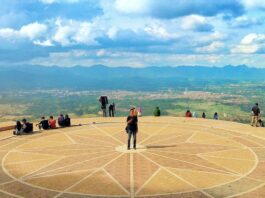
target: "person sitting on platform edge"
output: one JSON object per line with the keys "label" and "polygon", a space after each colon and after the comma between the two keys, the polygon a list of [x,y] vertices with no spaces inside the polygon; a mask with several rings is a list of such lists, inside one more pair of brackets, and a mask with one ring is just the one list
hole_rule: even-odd
{"label": "person sitting on platform edge", "polygon": [[65,118],[64,118],[63,114],[60,114],[59,118],[58,116],[58,123],[60,127],[64,127],[65,126],[64,121]]}
{"label": "person sitting on platform edge", "polygon": [[25,118],[22,120],[22,125],[23,133],[29,133],[33,132],[33,124],[28,122],[27,121]]}
{"label": "person sitting on platform edge", "polygon": [[195,118],[198,118],[198,116],[197,112],[193,112],[193,115],[191,115]]}
{"label": "person sitting on platform edge", "polygon": [[190,111],[191,110],[187,110],[187,111],[185,115],[185,116],[189,118],[193,116],[192,115]]}
{"label": "person sitting on platform edge", "polygon": [[138,130],[138,117],[137,119],[135,108],[131,108],[130,110],[130,114],[127,118],[127,124],[126,131],[128,134],[128,144],[127,149],[130,150],[131,137],[133,134],[133,141],[134,139],[133,145],[134,143],[134,148],[136,151],[136,137]]}
{"label": "person sitting on platform edge", "polygon": [[218,114],[219,113],[215,112],[213,118],[213,119],[218,120],[219,118]]}
{"label": "person sitting on platform edge", "polygon": [[49,128],[49,124],[48,120],[45,119],[45,117],[40,118],[43,119],[37,124],[35,125],[39,127],[39,130],[43,129],[44,130],[48,130]]}
{"label": "person sitting on platform edge", "polygon": [[70,127],[71,125],[71,120],[68,115],[67,113],[65,116],[64,123],[65,128],[66,127]]}
{"label": "person sitting on platform edge", "polygon": [[56,129],[56,120],[52,117],[54,116],[50,116],[49,123],[50,130],[51,129]]}
{"label": "person sitting on platform edge", "polygon": [[17,120],[16,125],[13,132],[14,135],[21,135],[23,131],[21,122],[19,120],[18,122]]}

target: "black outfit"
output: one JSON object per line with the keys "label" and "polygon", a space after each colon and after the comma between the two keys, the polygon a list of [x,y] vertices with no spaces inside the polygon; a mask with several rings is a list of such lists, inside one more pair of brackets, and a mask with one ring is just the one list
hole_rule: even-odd
{"label": "black outfit", "polygon": [[107,96],[101,96],[99,100],[101,104],[101,108],[103,112],[103,117],[107,117],[107,115],[106,108],[108,103],[108,99]]}
{"label": "black outfit", "polygon": [[45,130],[49,129],[49,124],[48,120],[43,120],[39,123],[39,127],[41,130],[41,128]]}
{"label": "black outfit", "polygon": [[22,131],[21,128],[22,130],[22,124],[19,122],[18,121],[14,129],[13,134],[16,135],[20,135]]}
{"label": "black outfit", "polygon": [[134,149],[136,149],[136,135],[138,131],[138,120],[137,116],[128,116],[127,119],[127,123],[130,119],[131,120],[133,121],[129,124],[127,124],[127,128],[126,128],[128,135],[128,149],[130,149],[131,137],[133,134],[134,144]]}
{"label": "black outfit", "polygon": [[33,124],[31,123],[27,123],[29,122],[25,123],[25,127],[26,126],[23,131],[23,132],[28,133],[33,132]]}
{"label": "black outfit", "polygon": [[109,117],[114,117],[115,108],[115,104],[111,104],[109,107]]}
{"label": "black outfit", "polygon": [[252,109],[252,110],[254,114],[254,116],[259,116],[260,112],[260,110],[258,106],[256,104]]}
{"label": "black outfit", "polygon": [[154,116],[155,116],[159,117],[161,114],[160,109],[158,108],[156,108],[154,112]]}
{"label": "black outfit", "polygon": [[18,125],[15,126],[15,130],[16,130],[20,131],[22,128],[22,126],[20,122],[16,124]]}
{"label": "black outfit", "polygon": [[65,118],[64,121],[64,126],[66,127],[70,127],[71,125],[71,119],[69,118]]}

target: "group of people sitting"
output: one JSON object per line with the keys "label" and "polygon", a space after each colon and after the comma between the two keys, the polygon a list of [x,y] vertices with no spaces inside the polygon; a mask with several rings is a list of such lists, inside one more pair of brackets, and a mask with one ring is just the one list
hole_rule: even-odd
{"label": "group of people sitting", "polygon": [[[198,116],[197,112],[193,112],[193,115],[190,110],[187,110],[185,116],[185,117],[190,118],[190,117],[197,118],[198,118]],[[160,108],[157,106],[154,111],[154,113],[153,113],[155,117],[159,117],[161,114]],[[218,120],[219,118],[218,114],[216,111],[213,116],[213,119]],[[202,118],[206,119],[206,114],[204,111],[201,116]]]}
{"label": "group of people sitting", "polygon": [[55,129],[56,127],[56,120],[52,117],[54,116],[50,116],[50,119],[48,120],[44,118],[46,117],[42,117],[40,122],[37,124],[35,125],[38,126],[39,130],[44,129],[42,130]]}
{"label": "group of people sitting", "polygon": [[14,135],[22,135],[20,134],[25,133],[27,134],[33,132],[33,124],[29,122],[27,122],[27,121],[24,117],[21,122],[19,121],[16,122],[15,130],[13,132]]}
{"label": "group of people sitting", "polygon": [[[26,134],[34,132],[33,131],[33,123],[29,123],[26,119],[23,119],[22,122],[18,121],[16,123],[15,129],[13,132],[14,135],[21,135],[24,133]],[[40,122],[37,124],[35,125],[40,129],[38,130],[44,129],[42,130],[55,129],[57,128],[56,123],[57,122],[56,119],[55,120],[53,116],[50,116],[49,120],[44,117],[42,117]],[[65,117],[63,114],[59,114],[61,115],[58,118],[58,125],[61,127],[70,127],[71,125],[71,121],[70,117],[66,114]]]}
{"label": "group of people sitting", "polygon": [[[191,117],[198,118],[198,116],[197,112],[193,112],[193,115],[190,110],[187,110],[185,116],[185,117],[190,118]],[[216,111],[213,116],[214,121],[215,120],[218,120],[219,118],[218,114]],[[206,114],[204,111],[201,116],[203,119],[206,119]]]}
{"label": "group of people sitting", "polygon": [[[45,117],[42,117],[42,120],[37,124],[35,125],[38,126],[41,131],[41,129],[46,130],[51,129],[55,129],[57,128],[56,124],[56,120],[52,117],[54,116],[50,116],[49,120],[45,119]],[[70,127],[71,125],[71,120],[67,113],[65,116],[63,114],[59,114],[61,115],[58,118],[58,125],[61,127]]]}
{"label": "group of people sitting", "polygon": [[70,127],[71,125],[71,120],[68,114],[67,114],[64,116],[63,114],[59,114],[61,115],[58,117],[58,125],[61,127]]}

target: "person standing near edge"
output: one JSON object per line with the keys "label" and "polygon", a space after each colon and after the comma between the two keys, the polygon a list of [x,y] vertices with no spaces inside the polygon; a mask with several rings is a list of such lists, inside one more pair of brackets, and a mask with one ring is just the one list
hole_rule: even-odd
{"label": "person standing near edge", "polygon": [[101,107],[103,115],[103,117],[107,117],[107,110],[106,109],[108,104],[108,100],[107,96],[100,96],[99,101],[101,103]]}
{"label": "person standing near edge", "polygon": [[109,117],[114,117],[115,109],[115,103],[113,103],[109,105]]}
{"label": "person standing near edge", "polygon": [[252,116],[251,126],[255,126],[258,127],[258,122],[260,115],[260,111],[258,103],[256,103],[254,107],[253,105],[252,112],[253,115]]}
{"label": "person standing near edge", "polygon": [[131,108],[130,110],[130,114],[127,118],[127,125],[126,129],[128,134],[128,145],[127,149],[130,150],[131,136],[133,135],[134,144],[134,148],[136,151],[136,137],[138,130],[138,119],[137,117],[135,108]]}

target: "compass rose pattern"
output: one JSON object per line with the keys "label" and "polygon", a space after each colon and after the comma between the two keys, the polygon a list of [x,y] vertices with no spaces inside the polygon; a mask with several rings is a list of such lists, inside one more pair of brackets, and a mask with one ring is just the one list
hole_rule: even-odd
{"label": "compass rose pattern", "polygon": [[126,146],[127,136],[124,130],[124,124],[122,119],[118,122],[101,123],[51,131],[31,136],[18,137],[1,141],[0,150],[0,157],[2,161],[0,176],[0,197],[131,197],[231,197],[235,196],[248,197],[262,197],[265,187],[265,137],[259,129],[254,129],[242,124],[220,122],[171,118],[158,120],[140,118],[138,141],[138,149],[127,151]]}

